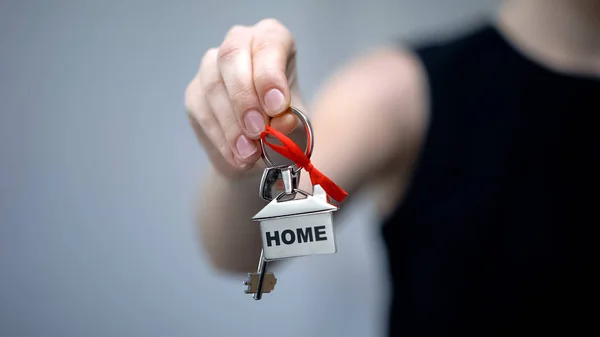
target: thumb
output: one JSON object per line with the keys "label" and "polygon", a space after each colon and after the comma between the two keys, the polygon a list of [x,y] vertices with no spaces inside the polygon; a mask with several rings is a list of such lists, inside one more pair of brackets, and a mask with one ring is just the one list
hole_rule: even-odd
{"label": "thumb", "polygon": [[289,108],[286,112],[276,117],[272,117],[270,122],[270,126],[279,131],[287,135],[296,129],[300,122],[292,112],[291,112]]}

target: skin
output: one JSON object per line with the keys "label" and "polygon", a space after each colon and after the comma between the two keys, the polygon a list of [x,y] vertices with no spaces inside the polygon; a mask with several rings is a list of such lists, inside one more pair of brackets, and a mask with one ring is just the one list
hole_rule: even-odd
{"label": "skin", "polygon": [[[315,146],[311,160],[316,167],[350,194],[345,203],[360,191],[371,193],[381,217],[387,216],[401,200],[426,136],[429,117],[427,85],[422,65],[412,53],[397,46],[384,47],[359,56],[351,62],[340,67],[324,85],[318,98],[309,107],[302,101],[296,75],[294,38],[279,21],[268,19],[249,27],[236,26],[229,31],[221,45],[206,52],[196,75],[186,89],[186,106],[191,125],[213,166],[204,181],[197,205],[200,243],[215,270],[231,273],[244,273],[255,271],[261,247],[259,227],[249,219],[264,206],[265,202],[257,196],[257,187],[264,167],[257,140],[266,123],[298,140],[304,136],[295,117],[286,112],[290,104],[309,114],[315,135]],[[515,48],[535,61],[555,71],[600,77],[600,0],[506,0],[500,6],[497,17],[497,26]],[[313,189],[305,173],[299,187],[309,192]],[[247,116],[257,117],[254,122],[248,121]],[[280,90],[279,101],[276,94],[271,89]]]}

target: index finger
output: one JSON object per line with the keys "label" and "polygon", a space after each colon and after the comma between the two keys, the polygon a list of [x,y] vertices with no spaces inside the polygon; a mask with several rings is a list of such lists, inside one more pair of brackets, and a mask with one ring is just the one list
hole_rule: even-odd
{"label": "index finger", "polygon": [[272,117],[286,111],[290,104],[291,98],[288,80],[286,74],[288,62],[295,54],[295,42],[290,32],[282,24],[275,20],[270,19],[261,21],[256,27],[257,31],[252,42],[252,56],[254,85],[262,106],[265,113]]}

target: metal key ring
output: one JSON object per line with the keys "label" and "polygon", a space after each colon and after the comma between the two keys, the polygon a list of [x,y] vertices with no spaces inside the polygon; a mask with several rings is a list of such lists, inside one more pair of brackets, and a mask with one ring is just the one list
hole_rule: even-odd
{"label": "metal key ring", "polygon": [[[305,152],[306,156],[310,159],[314,146],[314,142],[312,126],[306,115],[298,109],[294,107],[290,107],[292,113],[298,117],[304,126],[307,137],[307,142]],[[266,164],[268,166],[272,167],[276,166],[267,155],[266,150],[265,142],[261,139],[260,141],[262,153],[261,157]],[[294,174],[300,170],[294,163]]]}

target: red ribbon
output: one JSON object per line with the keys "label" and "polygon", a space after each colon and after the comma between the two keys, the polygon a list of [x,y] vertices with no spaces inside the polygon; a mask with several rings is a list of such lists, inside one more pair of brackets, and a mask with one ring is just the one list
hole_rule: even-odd
{"label": "red ribbon", "polygon": [[[267,125],[266,128],[261,134],[262,141],[275,151],[296,163],[298,167],[303,168],[308,172],[313,185],[320,185],[328,195],[336,201],[340,202],[346,198],[348,194],[341,188],[314,167],[304,152],[289,138],[282,133]],[[280,141],[284,145],[278,145],[270,143],[265,139],[268,134],[272,135]]]}

